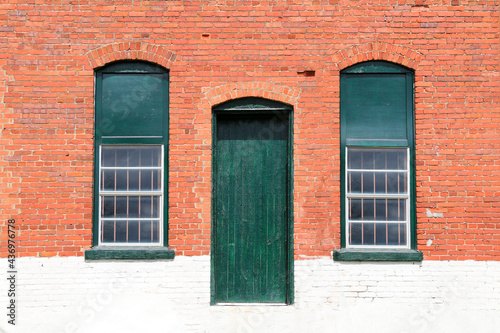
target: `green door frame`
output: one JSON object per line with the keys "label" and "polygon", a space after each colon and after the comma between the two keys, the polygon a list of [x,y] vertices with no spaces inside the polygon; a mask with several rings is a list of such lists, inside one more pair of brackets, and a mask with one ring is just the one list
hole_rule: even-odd
{"label": "green door frame", "polygon": [[261,98],[247,97],[226,102],[213,107],[212,118],[212,175],[211,226],[211,290],[210,305],[216,305],[215,274],[214,268],[215,264],[213,255],[215,243],[217,239],[215,224],[216,222],[216,188],[214,180],[216,179],[217,143],[217,117],[219,114],[230,115],[253,115],[264,114],[268,115],[274,113],[279,117],[279,112],[288,112],[288,118],[287,167],[287,216],[286,257],[286,299],[285,304],[290,305],[294,303],[294,263],[293,240],[293,107],[283,103]]}

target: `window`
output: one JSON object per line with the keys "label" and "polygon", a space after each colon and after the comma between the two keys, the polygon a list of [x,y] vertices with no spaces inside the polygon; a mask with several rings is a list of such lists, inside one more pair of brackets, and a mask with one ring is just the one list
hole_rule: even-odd
{"label": "window", "polygon": [[86,259],[171,259],[174,255],[173,251],[168,249],[167,225],[168,125],[168,70],[150,63],[135,61],[121,61],[106,66],[96,71],[95,110],[95,147],[93,248],[85,253]]}
{"label": "window", "polygon": [[162,183],[163,165],[162,146],[155,145],[147,146],[127,146],[107,145],[100,148],[99,212],[99,229],[100,235],[99,244],[160,244],[161,238],[162,203],[163,189]]}
{"label": "window", "polygon": [[341,111],[341,221],[341,250],[334,251],[334,260],[422,260],[422,254],[416,250],[415,220],[414,139],[413,91],[414,77],[411,70],[398,65],[382,61],[374,61],[357,64],[341,71],[340,95]]}

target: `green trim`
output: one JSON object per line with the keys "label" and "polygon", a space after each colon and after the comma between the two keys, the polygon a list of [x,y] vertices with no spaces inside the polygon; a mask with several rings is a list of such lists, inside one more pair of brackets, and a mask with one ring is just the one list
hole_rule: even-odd
{"label": "green trim", "polygon": [[136,247],[127,246],[129,247],[107,246],[99,246],[85,251],[85,260],[104,260],[108,259],[125,260],[155,260],[174,259],[175,253],[173,250],[166,247],[148,247],[144,246]]}
{"label": "green trim", "polygon": [[96,70],[102,73],[150,73],[154,74],[163,73],[168,73],[168,70],[157,64],[148,62],[132,60],[123,60],[119,61],[116,61],[106,65]]}
{"label": "green trim", "polygon": [[99,224],[99,214],[98,210],[99,194],[99,186],[98,182],[99,176],[99,148],[102,142],[101,138],[100,123],[101,116],[102,94],[102,72],[96,72],[95,104],[94,129],[95,129],[94,146],[94,153],[93,176],[93,213],[92,236],[92,246],[98,246]]}
{"label": "green trim", "polygon": [[347,138],[346,140],[345,138],[345,145],[350,147],[354,146],[365,147],[408,147],[408,140],[395,140],[389,139],[385,140],[379,139],[372,140],[364,139],[351,139]]}
{"label": "green trim", "polygon": [[134,144],[139,144],[143,145],[152,144],[160,145],[165,143],[163,137],[101,137],[101,144],[104,145],[110,145],[114,144],[118,145],[123,144],[121,145]]}
{"label": "green trim", "polygon": [[213,112],[220,112],[243,111],[249,111],[253,112],[258,111],[262,111],[268,113],[274,111],[290,111],[294,110],[292,106],[284,103],[272,100],[256,97],[245,97],[227,101],[213,107]]}
{"label": "green trim", "polygon": [[[279,118],[279,112],[288,111],[288,123],[289,129],[287,171],[289,175],[287,182],[288,188],[287,216],[288,218],[287,258],[285,259],[287,263],[286,304],[290,305],[294,303],[294,259],[293,234],[294,230],[293,209],[293,107],[287,104],[271,100],[254,97],[248,97],[229,101],[218,105],[212,108],[212,168],[211,175],[212,183],[211,190],[212,194],[211,209],[211,273],[210,305],[216,305],[215,298],[215,277],[214,266],[215,264],[213,255],[215,242],[217,236],[214,227],[216,212],[216,188],[214,185],[217,156],[216,143],[217,145],[217,114],[240,114],[247,115],[267,113],[275,113]],[[244,104],[249,102],[249,106]]]}
{"label": "green trim", "polygon": [[[334,260],[400,260],[390,258],[398,258],[402,254],[406,254],[410,253],[410,258],[421,258],[421,254],[416,256],[412,253],[416,253],[417,248],[416,207],[415,145],[414,114],[414,74],[412,70],[394,63],[383,61],[370,61],[356,64],[345,69],[341,72],[340,85],[340,150],[341,181],[340,188],[341,194],[340,198],[341,210],[341,250],[334,251]],[[410,228],[409,243],[412,250],[386,250],[382,247],[379,249],[346,249],[346,243],[345,180],[345,159],[346,147],[409,147],[410,169]],[[405,74],[406,78],[406,108],[407,120],[406,124],[407,134],[406,140],[386,140],[374,139],[376,140],[347,138],[347,116],[345,111],[345,105],[343,96],[347,93],[343,85],[343,79],[347,77],[354,77],[358,75],[364,76],[374,74],[387,74],[394,73]],[[345,258],[358,258],[356,259],[343,259]],[[367,255],[373,252],[373,256]],[[419,261],[423,259],[411,259]]]}
{"label": "green trim", "polygon": [[[94,151],[93,214],[92,241],[92,246],[98,251],[89,250],[85,252],[85,256],[92,260],[95,255],[99,259],[151,259],[158,259],[151,257],[151,253],[158,253],[159,259],[173,259],[173,250],[168,249],[168,195],[169,167],[168,163],[169,159],[169,111],[169,71],[166,69],[156,64],[142,61],[127,61],[117,61],[96,70],[95,108],[94,129],[95,127]],[[104,144],[127,145],[134,145],[152,144],[163,145],[164,166],[163,221],[163,246],[166,248],[144,246],[138,247],[98,246],[99,228],[99,213],[97,208],[97,204],[99,199],[99,184],[97,183],[99,178],[99,147]],[[101,124],[103,102],[102,98],[103,80],[103,74],[115,74],[118,73],[157,74],[162,74],[163,110],[162,136],[152,136],[147,133],[140,137],[111,137],[102,135],[101,126],[108,126],[113,124]],[[116,252],[123,252],[123,255],[117,255]],[[147,251],[142,255],[138,253],[143,251]]]}
{"label": "green trim", "polygon": [[288,217],[288,231],[287,267],[288,271],[287,282],[287,297],[286,304],[290,305],[294,303],[294,248],[293,244],[294,236],[294,216],[293,211],[294,207],[293,202],[293,197],[294,193],[293,186],[294,182],[293,147],[293,130],[294,118],[293,107],[289,111],[288,123],[289,129],[287,172],[289,172],[287,193],[288,191],[288,205],[287,209]]}
{"label": "green trim", "polygon": [[216,305],[216,301],[215,278],[215,270],[214,247],[214,243],[217,237],[215,225],[216,207],[216,202],[215,198],[217,193],[215,184],[217,165],[217,152],[216,148],[217,134],[217,118],[215,112],[212,112],[212,148],[211,146],[212,155],[211,180],[212,178],[211,191],[211,251],[210,262],[211,266],[210,273],[210,305]]}
{"label": "green trim", "polygon": [[410,250],[374,249],[342,249],[340,250],[335,250],[333,254],[333,260],[338,261],[416,261],[418,262],[423,260],[423,253],[419,251],[415,250]]}
{"label": "green trim", "polygon": [[163,122],[162,126],[163,126],[164,154],[164,173],[163,177],[164,181],[164,198],[163,202],[164,206],[163,217],[163,245],[168,248],[168,237],[169,233],[168,231],[169,197],[169,75],[166,71],[163,76],[163,84],[164,102],[163,107],[164,111]]}
{"label": "green trim", "polygon": [[397,64],[385,61],[368,61],[366,62],[358,63],[342,70],[342,74],[372,74],[395,73],[410,73],[414,72],[410,69]]}
{"label": "green trim", "polygon": [[217,205],[216,201],[217,195],[217,189],[215,184],[217,165],[217,115],[213,108],[212,117],[212,182],[212,197],[211,204],[212,202],[211,217],[211,282],[211,294],[210,305],[217,305],[216,301],[215,276],[215,255],[214,257],[215,249],[215,243],[217,239],[217,234],[215,226],[216,214],[216,209]]}

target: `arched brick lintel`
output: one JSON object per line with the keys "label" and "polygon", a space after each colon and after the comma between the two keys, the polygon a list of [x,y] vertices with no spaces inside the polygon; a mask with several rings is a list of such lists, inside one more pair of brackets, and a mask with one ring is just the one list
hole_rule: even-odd
{"label": "arched brick lintel", "polygon": [[270,82],[240,82],[238,83],[232,83],[212,88],[206,92],[204,101],[205,107],[211,107],[220,104],[229,100],[246,97],[259,97],[282,102],[295,106],[299,97],[299,90],[288,87]]}
{"label": "arched brick lintel", "polygon": [[87,57],[93,69],[101,67],[111,62],[121,60],[141,60],[155,63],[169,69],[170,69],[178,56],[162,47],[143,42],[120,42],[102,46],[87,53]]}
{"label": "arched brick lintel", "polygon": [[357,63],[374,60],[383,60],[399,64],[407,67],[416,70],[423,57],[422,54],[404,46],[386,43],[384,42],[371,42],[366,44],[356,45],[346,49],[337,51],[332,57],[332,61],[337,67],[339,71]]}

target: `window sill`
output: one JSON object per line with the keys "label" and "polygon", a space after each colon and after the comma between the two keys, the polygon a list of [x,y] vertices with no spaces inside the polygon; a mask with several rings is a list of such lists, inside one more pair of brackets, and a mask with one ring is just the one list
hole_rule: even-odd
{"label": "window sill", "polygon": [[343,249],[339,250],[335,250],[333,254],[333,260],[336,261],[423,261],[423,253],[419,251],[415,250],[406,249],[402,250],[388,249],[381,249],[377,250],[371,249]]}
{"label": "window sill", "polygon": [[85,251],[85,260],[107,260],[111,259],[122,260],[155,260],[174,259],[175,255],[174,250],[164,247],[144,247],[146,246],[136,247],[99,246]]}

